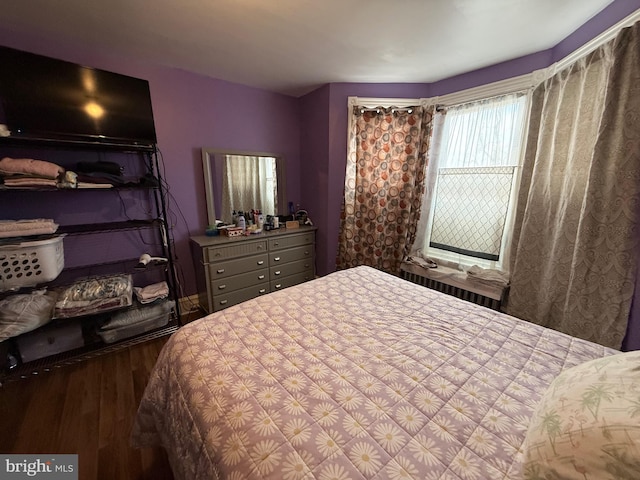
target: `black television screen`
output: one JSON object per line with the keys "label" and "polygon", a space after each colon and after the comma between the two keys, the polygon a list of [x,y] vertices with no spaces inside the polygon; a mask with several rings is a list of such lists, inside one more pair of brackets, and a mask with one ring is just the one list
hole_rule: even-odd
{"label": "black television screen", "polygon": [[5,123],[12,137],[68,141],[109,143],[136,146],[148,146],[157,143],[148,81],[141,79],[92,68],[48,57],[0,46],[0,111],[0,123]]}

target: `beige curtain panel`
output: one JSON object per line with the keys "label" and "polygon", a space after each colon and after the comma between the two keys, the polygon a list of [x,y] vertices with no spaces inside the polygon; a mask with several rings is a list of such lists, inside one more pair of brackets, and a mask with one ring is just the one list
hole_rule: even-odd
{"label": "beige curtain panel", "polygon": [[638,234],[637,212],[640,198],[640,24],[624,30],[613,40],[543,83],[534,91],[529,135],[517,208],[508,313],[533,322],[611,347],[620,348],[626,330],[637,270]]}

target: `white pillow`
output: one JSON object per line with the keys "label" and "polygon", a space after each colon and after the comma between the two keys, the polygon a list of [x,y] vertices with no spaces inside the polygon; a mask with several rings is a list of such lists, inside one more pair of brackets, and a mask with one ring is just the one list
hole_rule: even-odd
{"label": "white pillow", "polygon": [[28,294],[20,294],[12,295],[4,299],[0,300],[0,342],[12,337],[31,331],[51,321],[55,304],[55,297],[43,290],[38,290]]}
{"label": "white pillow", "polygon": [[588,479],[609,480],[640,480],[640,350],[593,360],[564,371],[553,381],[534,412],[524,443],[523,477],[527,480],[544,479],[583,480]]}

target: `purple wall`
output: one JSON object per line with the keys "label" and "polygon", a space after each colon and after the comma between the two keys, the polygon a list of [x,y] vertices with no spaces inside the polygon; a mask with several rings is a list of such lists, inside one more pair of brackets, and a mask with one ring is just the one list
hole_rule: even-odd
{"label": "purple wall", "polygon": [[329,111],[330,86],[326,85],[300,99],[301,137],[301,208],[306,209],[315,226],[319,227],[316,233],[317,251],[316,266],[320,275],[326,275],[326,271],[321,269],[327,262],[326,255],[328,251],[327,226],[336,220],[329,215],[333,212],[328,206],[328,189],[330,184],[329,161],[330,121],[328,115]]}
{"label": "purple wall", "polygon": [[[275,152],[285,156],[288,198],[295,203],[300,203],[300,165],[299,102],[295,98],[210,78],[183,71],[118,57],[83,46],[81,42],[71,45],[43,40],[36,35],[0,29],[0,45],[16,48],[149,80],[159,149],[164,162],[170,195],[170,207],[180,277],[184,279],[183,290],[186,295],[193,294],[196,290],[188,239],[190,235],[203,233],[207,221],[200,149],[204,147]],[[79,215],[77,223],[96,221],[96,217],[86,220],[85,209],[80,204],[69,208]],[[66,223],[75,223],[66,210]],[[97,210],[106,210],[103,205]]]}
{"label": "purple wall", "polygon": [[[162,70],[161,75],[149,76],[159,145],[166,164],[166,179],[169,184],[173,198],[171,205],[178,221],[174,235],[179,266],[183,269],[185,280],[185,294],[195,293],[195,286],[188,240],[189,235],[202,234],[207,221],[200,147],[207,147],[238,150],[272,152],[282,155],[285,160],[288,198],[295,203],[300,203],[300,187],[296,179],[300,177],[300,153],[298,103],[294,98],[204,77],[177,70]],[[182,214],[187,222],[182,221]]]}

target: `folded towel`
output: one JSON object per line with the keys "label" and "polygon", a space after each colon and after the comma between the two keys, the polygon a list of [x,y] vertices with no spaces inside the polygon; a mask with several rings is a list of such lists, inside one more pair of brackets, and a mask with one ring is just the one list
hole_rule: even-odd
{"label": "folded towel", "polygon": [[58,186],[58,182],[54,179],[35,177],[23,176],[18,177],[8,177],[4,178],[4,186],[8,188],[27,188],[50,187],[54,187],[54,188]]}
{"label": "folded towel", "polygon": [[152,302],[160,298],[167,298],[169,291],[168,284],[164,281],[157,283],[153,284],[143,287],[134,287],[134,291],[137,298],[140,303],[144,304]]}
{"label": "folded towel", "polygon": [[53,219],[44,219],[41,218],[37,219],[32,219],[10,220],[0,220],[0,231],[19,230],[25,230],[23,231],[31,230],[36,228],[49,227],[57,227]]}
{"label": "folded towel", "polygon": [[57,164],[45,161],[32,159],[16,159],[5,157],[0,160],[0,174],[10,175],[13,174],[25,174],[34,175],[45,178],[53,179],[57,179],[65,170]]}
{"label": "folded towel", "polygon": [[508,286],[510,279],[508,273],[495,269],[485,269],[475,265],[467,269],[467,278],[482,284],[498,286]]}
{"label": "folded towel", "polygon": [[76,186],[76,188],[81,189],[106,189],[113,188],[113,185],[109,184],[96,183],[78,182]]}
{"label": "folded towel", "polygon": [[0,238],[5,238],[36,235],[51,234],[55,233],[59,226],[51,219],[34,219],[32,220],[0,220]]}

